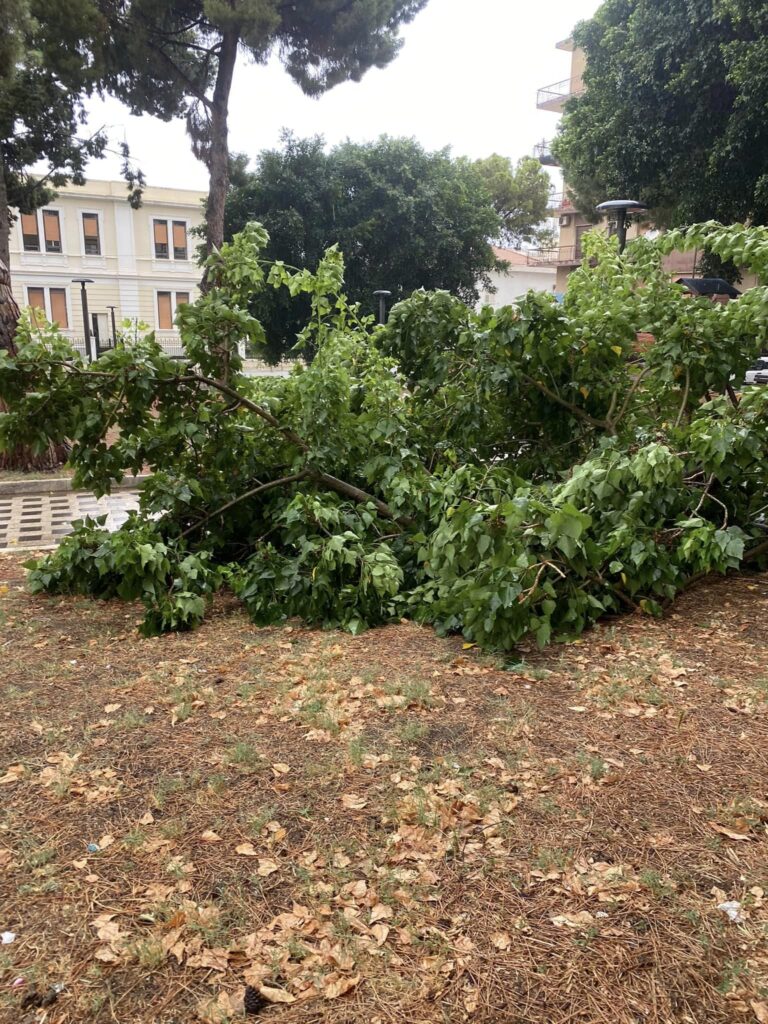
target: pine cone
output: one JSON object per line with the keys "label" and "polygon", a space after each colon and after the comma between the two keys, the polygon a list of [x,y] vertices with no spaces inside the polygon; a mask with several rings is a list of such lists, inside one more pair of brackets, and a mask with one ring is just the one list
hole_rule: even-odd
{"label": "pine cone", "polygon": [[244,1002],[244,1006],[246,1015],[258,1015],[264,1009],[268,1002],[254,986],[247,985],[245,989]]}

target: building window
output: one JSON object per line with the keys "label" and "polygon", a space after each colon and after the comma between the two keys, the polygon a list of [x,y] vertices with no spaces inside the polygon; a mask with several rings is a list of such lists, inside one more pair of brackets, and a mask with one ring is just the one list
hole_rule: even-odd
{"label": "building window", "polygon": [[173,328],[172,292],[158,292],[157,298],[158,306],[158,325],[161,330],[168,330]]}
{"label": "building window", "polygon": [[20,215],[23,243],[23,250],[26,252],[40,252],[40,243],[38,222],[36,213]]}
{"label": "building window", "polygon": [[49,288],[49,294],[51,317],[51,321],[57,323],[60,329],[69,329],[67,310],[66,290],[62,288]]}
{"label": "building window", "polygon": [[32,311],[32,318],[36,326],[41,327],[47,318],[46,314],[45,297],[45,292],[44,288],[30,287],[27,290],[27,302]]}
{"label": "building window", "polygon": [[172,254],[173,260],[188,260],[188,254],[187,222],[179,220],[168,221],[161,219],[153,219],[152,224],[155,259],[170,259]]}
{"label": "building window", "polygon": [[172,225],[173,247],[175,260],[187,260],[187,229],[186,222],[182,221],[173,221]]}
{"label": "building window", "polygon": [[169,259],[168,238],[168,225],[166,220],[153,220],[154,242],[154,247],[155,257],[159,259]]}
{"label": "building window", "polygon": [[98,215],[95,213],[82,213],[82,219],[84,242],[84,251],[85,255],[94,256],[100,256],[101,252]]}
{"label": "building window", "polygon": [[159,291],[157,294],[157,315],[158,329],[163,330],[169,330],[173,329],[175,315],[179,306],[190,302],[190,296],[188,292],[181,292]]}
{"label": "building window", "polygon": [[66,289],[60,288],[27,287],[27,302],[32,310],[33,320],[36,326],[40,327],[44,325],[46,321],[57,323],[60,329],[69,329]]}
{"label": "building window", "polygon": [[62,249],[59,216],[58,211],[52,210],[43,210],[43,231],[45,243],[45,251],[49,253],[61,253]]}

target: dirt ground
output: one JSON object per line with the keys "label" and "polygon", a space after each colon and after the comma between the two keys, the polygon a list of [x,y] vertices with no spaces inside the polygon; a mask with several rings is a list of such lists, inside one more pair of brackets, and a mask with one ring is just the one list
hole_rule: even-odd
{"label": "dirt ground", "polygon": [[520,652],[506,662],[409,623],[353,637],[301,627],[258,629],[224,596],[197,633],[142,640],[135,606],[27,595],[18,557],[0,557],[0,681],[0,1020],[14,1024],[167,1024],[259,1020],[284,1024],[444,1024],[465,1021],[499,1024],[709,1024],[768,1020],[768,576],[714,581],[691,591],[662,622],[633,616],[603,624],[574,644]]}

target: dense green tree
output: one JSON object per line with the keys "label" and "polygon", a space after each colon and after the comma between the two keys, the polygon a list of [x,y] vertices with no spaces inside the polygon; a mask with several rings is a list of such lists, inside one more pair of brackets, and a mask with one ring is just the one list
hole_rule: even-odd
{"label": "dense green tree", "polygon": [[768,13],[765,3],[747,0],[606,0],[592,19],[577,26],[573,38],[586,52],[585,92],[568,103],[555,147],[568,181],[584,210],[607,198],[630,196],[651,206],[656,223],[672,226],[710,218],[768,223],[768,121],[764,115],[768,101]]}
{"label": "dense green tree", "polygon": [[[389,289],[394,303],[418,288],[445,289],[472,303],[477,299],[477,285],[497,263],[488,240],[502,234],[502,225],[482,175],[469,161],[452,159],[447,149],[429,153],[415,140],[384,137],[367,144],[346,142],[326,152],[321,137],[300,140],[286,134],[282,149],[261,152],[254,172],[227,196],[226,236],[230,237],[251,220],[261,220],[270,232],[269,256],[296,267],[317,262],[328,247],[337,244],[346,255],[345,291],[368,312],[375,310],[374,290]],[[272,358],[292,346],[307,317],[307,298],[284,291],[259,293],[253,309],[264,324]]]}
{"label": "dense green tree", "polygon": [[[120,34],[115,5],[121,0],[70,0],[65,4],[50,0],[13,0],[4,10],[4,23],[0,37],[0,260],[9,264],[9,237],[12,207],[28,214],[51,200],[57,188],[68,182],[83,183],[87,161],[102,154],[109,141],[105,129],[88,129],[84,100],[94,93],[110,89],[129,101],[133,110],[170,118],[182,110],[183,95],[176,78],[150,48],[129,48]],[[128,160],[127,147],[123,146],[124,168],[130,191],[128,197],[138,202],[142,180]],[[44,174],[32,173],[32,167],[42,162],[48,166]]]}
{"label": "dense green tree", "polygon": [[[262,63],[276,52],[287,71],[306,94],[317,96],[344,80],[358,81],[370,67],[385,67],[397,54],[403,42],[398,37],[400,25],[411,20],[426,4],[428,0],[304,0],[300,3],[286,3],[282,0],[113,0],[117,11],[111,26],[129,50],[139,54],[149,51],[177,78],[190,99],[186,120],[195,155],[202,160],[209,172],[209,193],[206,223],[206,251],[221,245],[224,237],[224,208],[229,179],[228,106],[238,52],[243,51],[254,61]],[[113,91],[120,95],[119,82],[112,82]]]}
{"label": "dense green tree", "polygon": [[482,177],[491,196],[493,205],[501,220],[501,233],[498,241],[518,248],[522,242],[538,241],[542,223],[545,219],[551,186],[550,180],[539,161],[532,157],[523,157],[513,166],[511,159],[495,154],[487,158],[475,161],[474,165]]}

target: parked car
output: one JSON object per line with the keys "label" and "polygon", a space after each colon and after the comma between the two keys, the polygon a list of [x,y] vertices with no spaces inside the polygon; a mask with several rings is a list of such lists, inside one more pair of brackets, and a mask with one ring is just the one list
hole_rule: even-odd
{"label": "parked car", "polygon": [[763,384],[768,383],[768,356],[761,356],[750,366],[745,375],[745,384]]}

